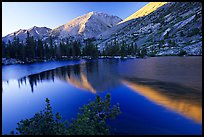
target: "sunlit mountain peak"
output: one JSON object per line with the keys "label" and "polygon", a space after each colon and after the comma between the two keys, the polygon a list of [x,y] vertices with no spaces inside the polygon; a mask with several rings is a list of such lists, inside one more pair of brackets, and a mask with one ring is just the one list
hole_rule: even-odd
{"label": "sunlit mountain peak", "polygon": [[137,18],[148,15],[149,14],[157,9],[167,3],[168,2],[149,2],[149,3],[139,10],[128,17],[119,23],[117,24],[123,23],[121,22],[125,22],[129,20]]}

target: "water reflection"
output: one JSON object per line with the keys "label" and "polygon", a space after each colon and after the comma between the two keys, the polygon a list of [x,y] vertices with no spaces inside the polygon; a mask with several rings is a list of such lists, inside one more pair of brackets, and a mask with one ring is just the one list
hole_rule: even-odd
{"label": "water reflection", "polygon": [[120,84],[119,80],[115,77],[118,77],[112,73],[110,73],[111,63],[104,66],[103,62],[100,62],[97,61],[93,62],[88,62],[84,64],[68,66],[42,72],[37,74],[29,75],[18,80],[19,88],[23,84],[29,83],[31,88],[31,91],[34,92],[34,86],[37,86],[37,84],[42,82],[45,80],[49,80],[55,81],[55,79],[59,79],[68,83],[80,89],[87,90],[91,92],[92,93],[94,93],[110,89]]}
{"label": "water reflection", "polygon": [[[108,92],[112,94],[113,101],[121,103],[121,109],[123,112],[120,119],[115,123],[122,131],[130,133],[131,132],[147,133],[153,132],[171,133],[171,131],[175,133],[186,133],[190,132],[197,133],[201,133],[200,127],[202,126],[202,86],[200,83],[202,82],[201,75],[201,58],[168,58],[163,58],[138,59],[126,60],[100,60],[88,62],[82,64],[63,67],[50,70],[42,72],[27,76],[17,80],[2,81],[4,93],[2,91],[3,99],[3,112],[4,128],[11,129],[8,121],[16,124],[18,120],[27,117],[28,113],[32,114],[41,107],[45,97],[49,97],[53,101],[53,106],[63,114],[68,119],[76,114],[80,105],[87,103],[90,98],[95,96],[94,94],[104,95]],[[13,115],[13,112],[18,112],[22,114]],[[17,71],[14,73],[22,73],[14,69],[11,71]],[[66,92],[68,88],[72,92]],[[32,100],[39,100],[37,103]],[[174,66],[178,66],[176,70]],[[151,124],[147,123],[151,120]],[[30,91],[34,93],[33,95]]]}
{"label": "water reflection", "polygon": [[117,71],[118,64],[122,63],[118,60],[98,60],[100,61],[89,62],[82,64],[70,66],[62,67],[55,69],[24,77],[18,80],[19,87],[24,83],[30,83],[31,91],[34,92],[34,86],[38,86],[38,83],[45,81],[43,80],[55,81],[55,79],[59,79],[62,81],[66,82],[79,89],[88,91],[94,94],[98,92],[108,91],[119,85],[123,84],[127,86],[134,91],[149,99],[151,101],[181,114],[186,117],[190,118],[199,123],[202,123],[202,92],[201,92],[195,88],[188,87],[184,85],[176,83],[155,80],[144,78],[139,78],[133,75],[131,78],[129,74],[127,76],[123,75],[119,75]]}
{"label": "water reflection", "polygon": [[133,78],[124,78],[121,82],[126,85],[137,93],[138,93],[144,96],[150,100],[167,108],[177,112],[189,118],[190,118],[199,123],[202,123],[202,93],[191,88],[173,83],[168,83],[149,79]]}

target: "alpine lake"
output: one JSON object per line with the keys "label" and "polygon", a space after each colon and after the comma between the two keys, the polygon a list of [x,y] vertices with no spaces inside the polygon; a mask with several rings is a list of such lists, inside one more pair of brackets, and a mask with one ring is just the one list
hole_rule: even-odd
{"label": "alpine lake", "polygon": [[138,135],[159,134],[171,135],[194,134],[202,135],[202,56],[181,57],[171,56],[169,57],[153,57],[142,59],[107,59],[87,60],[65,61],[51,61],[39,63],[7,65],[2,66],[2,134],[8,134],[17,127],[17,122],[23,119],[30,118],[45,107],[45,99],[49,98],[54,113],[59,112],[62,116],[63,120],[71,120],[71,118],[76,118],[80,107],[94,100],[97,94],[103,98],[109,92],[111,96],[111,104],[120,103],[121,113],[116,119],[108,121],[114,134]]}

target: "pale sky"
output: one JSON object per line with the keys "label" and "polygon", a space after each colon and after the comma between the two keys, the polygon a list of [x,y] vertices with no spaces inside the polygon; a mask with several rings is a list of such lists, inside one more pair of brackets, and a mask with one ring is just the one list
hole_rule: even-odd
{"label": "pale sky", "polygon": [[2,37],[8,34],[18,30],[21,29],[28,29],[34,26],[43,27],[47,27],[52,29],[64,24],[77,17],[85,14],[92,11],[103,12],[107,13],[111,15],[115,15],[121,18],[122,19],[124,19],[132,14],[147,4],[149,2],[2,2]]}

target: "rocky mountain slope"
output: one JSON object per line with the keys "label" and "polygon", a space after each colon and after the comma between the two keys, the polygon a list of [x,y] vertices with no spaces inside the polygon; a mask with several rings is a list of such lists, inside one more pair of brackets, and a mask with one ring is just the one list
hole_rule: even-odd
{"label": "rocky mountain slope", "polygon": [[149,3],[139,10],[122,21],[117,24],[120,24],[129,20],[130,20],[144,16],[145,16],[156,10],[158,8],[162,6],[168,2],[149,2]]}
{"label": "rocky mountain slope", "polygon": [[55,29],[51,30],[50,34],[54,37],[63,38],[69,37],[71,36],[77,38],[91,38],[110,28],[115,25],[119,22],[123,20],[119,18],[119,17],[106,14],[107,13],[95,12],[90,12],[82,16],[80,16],[61,26]]}
{"label": "rocky mountain slope", "polygon": [[[134,45],[141,49],[145,49],[148,55],[177,55],[183,52],[188,55],[202,55],[202,6],[200,2],[151,2],[124,20],[123,21],[118,17],[99,12],[90,12],[84,15],[78,17],[63,25],[51,30],[51,29],[44,27],[37,27],[35,26],[27,30],[20,30],[15,32],[16,36],[17,36],[22,40],[26,39],[27,31],[29,31],[30,35],[37,39],[38,38],[47,41],[49,36],[52,36],[54,42],[57,44],[63,39],[70,39],[79,40],[83,44],[83,40],[89,38],[94,38],[95,42],[98,46],[101,52],[106,46],[111,45],[116,41],[117,45],[121,46],[124,40],[126,45]],[[13,41],[14,33],[11,33],[1,39],[7,43],[9,40]]]}
{"label": "rocky mountain slope", "polygon": [[[115,38],[119,45],[124,41],[129,45],[133,44],[138,46],[140,48],[144,48],[147,50],[147,54],[152,55],[150,54],[157,55],[178,55],[181,51],[185,51],[189,55],[202,55],[202,7],[201,3],[197,2],[171,2],[165,4],[149,14],[145,16],[139,17],[131,20],[134,14],[127,18],[125,22],[120,23],[106,31],[97,36],[97,43],[101,51],[106,46],[112,43]],[[145,6],[150,6],[149,4]],[[145,7],[142,9],[146,9]]]}
{"label": "rocky mountain slope", "polygon": [[[25,39],[27,35],[27,31],[29,31],[29,32],[32,37],[33,35],[35,39],[39,38],[45,40],[47,40],[49,36],[52,36],[57,44],[61,39],[71,38],[76,39],[78,39],[91,38],[110,28],[115,25],[121,21],[123,20],[119,18],[119,17],[100,12],[90,12],[86,14],[78,17],[74,19],[63,25],[51,30],[51,29],[44,27],[33,27],[27,30],[20,30],[15,32],[16,34],[20,39],[20,40],[24,40]],[[4,37],[3,36],[3,41],[7,42],[9,40],[13,41],[14,33],[12,33],[8,35]]]}
{"label": "rocky mountain slope", "polygon": [[23,40],[24,41],[27,36],[27,32],[36,39],[43,39],[43,38],[48,36],[49,33],[48,32],[52,29],[45,27],[37,27],[35,26],[31,28],[26,30],[27,29],[21,29],[13,33],[9,34],[2,38],[3,41],[7,43],[9,41],[7,40],[13,41],[14,35],[16,35],[20,40],[21,41]]}

